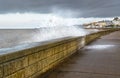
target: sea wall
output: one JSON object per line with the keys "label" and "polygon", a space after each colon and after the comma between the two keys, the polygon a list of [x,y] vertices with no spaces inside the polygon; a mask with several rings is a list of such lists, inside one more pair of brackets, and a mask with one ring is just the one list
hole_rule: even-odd
{"label": "sea wall", "polygon": [[102,36],[106,35],[115,31],[119,31],[120,29],[116,29],[112,30],[113,29],[109,29],[107,30],[101,31],[94,33],[89,34],[85,36],[85,45],[86,45],[97,39]]}
{"label": "sea wall", "polygon": [[114,31],[117,31],[115,30],[108,30],[106,31],[102,31],[86,35],[87,36],[81,37],[73,37],[58,39],[50,41],[48,41],[40,43],[36,43],[24,44],[14,47],[5,49],[1,49],[0,52],[0,78],[36,78],[43,74],[52,69],[56,66],[62,62],[67,58],[73,54],[78,50],[83,47],[87,44],[100,37],[101,36],[105,35]]}

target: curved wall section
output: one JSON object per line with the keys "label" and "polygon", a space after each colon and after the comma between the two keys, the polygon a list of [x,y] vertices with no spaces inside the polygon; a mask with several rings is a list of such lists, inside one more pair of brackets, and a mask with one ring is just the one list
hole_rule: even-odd
{"label": "curved wall section", "polygon": [[0,52],[0,78],[37,78],[37,77],[51,69],[52,69],[57,65],[61,63],[63,61],[68,57],[75,53],[78,50],[83,47],[87,44],[103,35],[107,34],[111,32],[115,31],[117,30],[109,30],[105,31],[102,31],[90,34],[83,37],[72,37],[60,39],[55,40],[41,43],[38,43],[24,44],[11,48],[5,49],[1,49]]}

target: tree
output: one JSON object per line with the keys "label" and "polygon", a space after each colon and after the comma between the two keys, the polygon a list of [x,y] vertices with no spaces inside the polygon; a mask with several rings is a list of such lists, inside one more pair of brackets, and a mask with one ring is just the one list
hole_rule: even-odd
{"label": "tree", "polygon": [[112,20],[116,20],[114,21],[120,20],[118,19],[120,18],[116,17]]}

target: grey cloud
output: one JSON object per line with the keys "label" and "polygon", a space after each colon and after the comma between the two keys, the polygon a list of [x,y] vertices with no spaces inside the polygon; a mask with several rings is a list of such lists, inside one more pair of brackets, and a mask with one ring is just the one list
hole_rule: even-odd
{"label": "grey cloud", "polygon": [[77,17],[107,17],[120,16],[120,0],[0,0],[0,13],[9,13],[20,12],[22,13],[27,12],[44,13],[51,13],[55,7],[56,9],[56,14],[58,10],[59,13],[59,10],[66,11],[62,13],[64,14],[67,11],[65,10],[70,10],[72,13],[72,11],[77,13]]}

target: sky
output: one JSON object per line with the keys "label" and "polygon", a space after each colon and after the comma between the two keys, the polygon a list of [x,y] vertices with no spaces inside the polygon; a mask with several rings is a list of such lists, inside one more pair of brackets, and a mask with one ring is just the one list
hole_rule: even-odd
{"label": "sky", "polygon": [[[120,16],[120,0],[0,0],[0,12],[1,14],[8,13],[17,13],[15,12],[24,13],[28,12],[39,13],[53,13],[61,15],[69,17],[67,16],[71,15],[69,16],[73,15],[77,17],[109,17]],[[72,13],[69,13],[70,12]]]}
{"label": "sky", "polygon": [[17,28],[27,28],[31,27],[33,28],[49,26],[59,26],[72,25],[88,23],[93,21],[106,20],[110,20],[117,16],[119,17],[120,15],[120,0],[0,0],[0,28],[12,28],[10,27]]}

